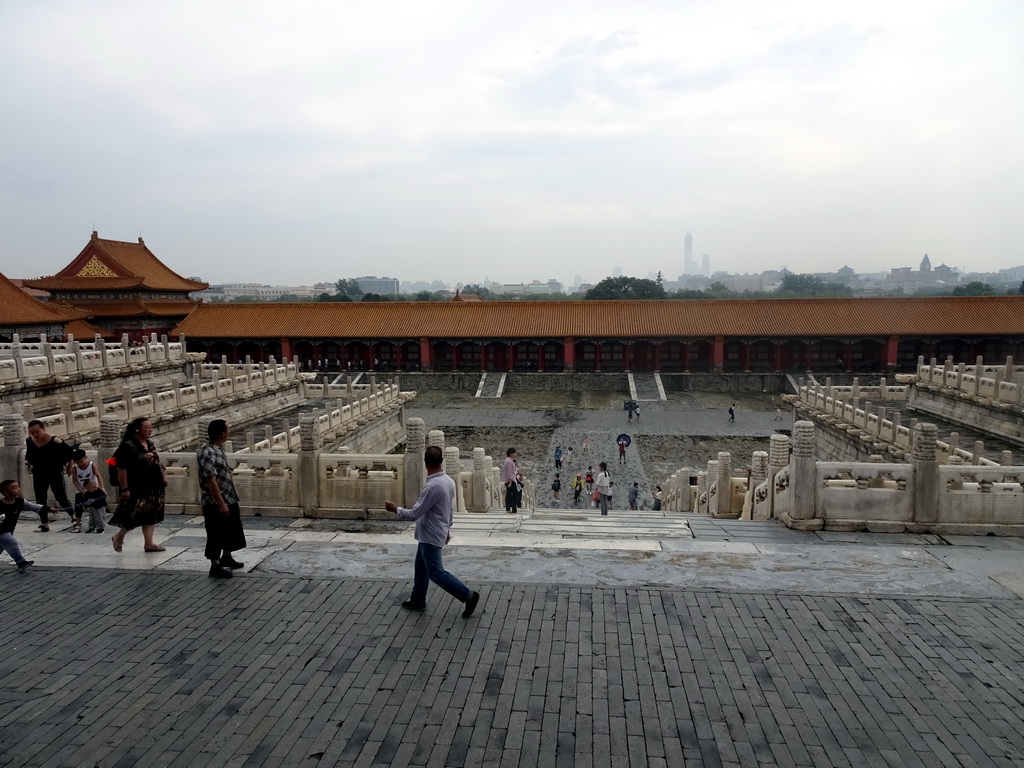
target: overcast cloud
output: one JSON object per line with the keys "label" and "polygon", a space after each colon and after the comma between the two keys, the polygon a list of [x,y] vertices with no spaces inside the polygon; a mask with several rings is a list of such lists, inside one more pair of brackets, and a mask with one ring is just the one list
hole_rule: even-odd
{"label": "overcast cloud", "polygon": [[784,266],[801,273],[849,265],[861,272],[916,265],[927,251],[933,263],[990,271],[1023,263],[1021,209],[1024,202],[1024,3],[989,0],[876,1],[578,2],[222,2],[38,1],[0,4],[0,137],[0,271],[13,278],[55,273],[80,251],[94,226],[104,238],[132,240],[139,236],[176,271],[215,282],[309,283],[367,274],[460,282],[601,279],[617,265],[637,277],[659,270],[672,280],[682,271],[684,233],[693,232],[695,256],[710,253],[713,268],[742,273]]}

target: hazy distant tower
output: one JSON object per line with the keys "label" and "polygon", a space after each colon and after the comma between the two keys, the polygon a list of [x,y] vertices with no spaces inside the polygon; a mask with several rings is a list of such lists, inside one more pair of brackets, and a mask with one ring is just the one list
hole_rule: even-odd
{"label": "hazy distant tower", "polygon": [[693,261],[693,238],[689,231],[687,231],[684,238],[684,267],[683,274],[688,275],[692,275],[696,273],[695,265]]}
{"label": "hazy distant tower", "polygon": [[710,258],[709,254],[702,254],[702,274],[706,277],[711,277]]}

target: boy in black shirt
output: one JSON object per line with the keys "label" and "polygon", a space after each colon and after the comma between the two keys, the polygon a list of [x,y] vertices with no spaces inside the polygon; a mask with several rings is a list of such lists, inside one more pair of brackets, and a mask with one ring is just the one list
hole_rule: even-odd
{"label": "boy in black shirt", "polygon": [[0,548],[11,555],[17,565],[19,571],[24,572],[33,565],[34,561],[25,559],[13,534],[22,511],[39,512],[46,508],[41,505],[23,500],[19,483],[15,480],[5,480],[0,485]]}

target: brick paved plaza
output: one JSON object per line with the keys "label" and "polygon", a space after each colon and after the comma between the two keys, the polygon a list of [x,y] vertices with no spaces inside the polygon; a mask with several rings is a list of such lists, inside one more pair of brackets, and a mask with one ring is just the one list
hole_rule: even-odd
{"label": "brick paved plaza", "polygon": [[317,579],[249,573],[221,583],[200,573],[38,567],[23,576],[5,570],[0,578],[5,617],[0,627],[0,766],[588,766],[1024,766],[1024,603],[1018,599],[887,598],[483,583],[482,613],[465,621],[452,599],[433,589],[425,614],[402,610],[409,582],[394,580]]}

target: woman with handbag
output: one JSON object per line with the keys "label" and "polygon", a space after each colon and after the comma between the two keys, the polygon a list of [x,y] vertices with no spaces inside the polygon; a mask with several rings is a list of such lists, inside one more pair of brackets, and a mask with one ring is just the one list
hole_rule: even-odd
{"label": "woman with handbag", "polygon": [[114,551],[121,552],[124,539],[128,532],[136,528],[141,528],[144,536],[144,551],[149,552],[160,552],[166,549],[153,542],[154,527],[164,519],[164,499],[167,482],[166,473],[151,438],[152,426],[147,418],[136,418],[126,428],[121,444],[115,452],[120,493],[116,510],[110,521],[121,529],[112,538]]}

